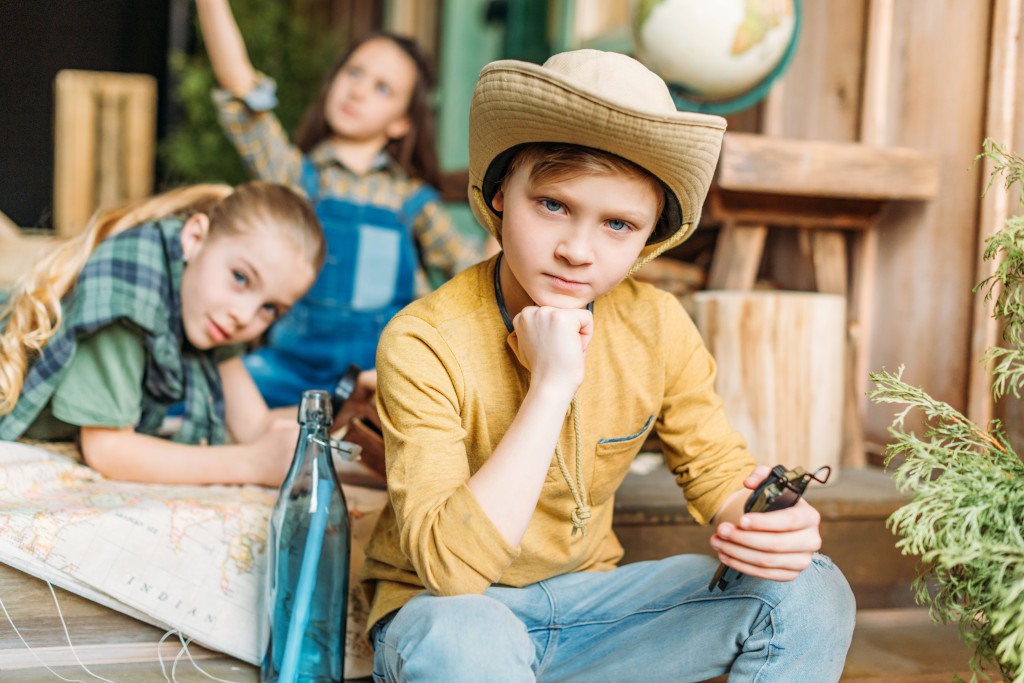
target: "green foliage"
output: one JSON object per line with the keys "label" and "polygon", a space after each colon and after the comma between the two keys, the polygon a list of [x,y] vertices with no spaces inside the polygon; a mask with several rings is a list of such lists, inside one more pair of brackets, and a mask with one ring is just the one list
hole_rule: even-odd
{"label": "green foliage", "polygon": [[[323,78],[340,51],[340,42],[330,30],[329,23],[323,15],[323,4],[314,0],[232,0],[231,6],[245,41],[249,56],[255,68],[276,79],[279,104],[275,111],[286,131],[294,131],[307,107],[317,96]],[[221,129],[211,97],[216,83],[197,23],[195,25],[197,52],[193,55],[178,53],[171,55],[170,69],[179,76],[179,86],[173,97],[181,109],[181,121],[160,141],[159,152],[164,168],[164,186],[169,187],[199,182],[222,182],[237,184],[247,180],[248,176],[238,156]]]}
{"label": "green foliage", "polygon": [[[902,539],[896,543],[901,552],[921,556],[922,567],[913,585],[918,603],[929,604],[934,619],[958,623],[961,639],[975,651],[970,663],[975,682],[985,669],[997,668],[1007,681],[1024,682],[1024,466],[996,420],[984,430],[947,404],[902,381],[903,367],[895,375],[884,370],[870,375],[877,388],[869,394],[874,402],[904,405],[889,430],[895,441],[886,448],[886,466],[898,462],[892,474],[900,489],[912,492],[914,500],[891,515],[887,524]],[[1024,218],[1010,218],[1003,229],[988,239],[985,259],[1001,259],[995,274],[975,289],[987,288],[986,300],[994,301],[993,316],[1003,322],[1006,346],[990,349],[988,357],[993,363],[993,391],[997,397],[1011,393],[1019,399],[1024,369],[1024,302]],[[987,190],[998,174],[1006,175],[1006,192],[1016,185],[1024,191],[1024,161],[988,139],[979,158],[990,158],[995,168]],[[924,415],[924,435],[919,437],[904,427],[905,418],[914,409]]]}

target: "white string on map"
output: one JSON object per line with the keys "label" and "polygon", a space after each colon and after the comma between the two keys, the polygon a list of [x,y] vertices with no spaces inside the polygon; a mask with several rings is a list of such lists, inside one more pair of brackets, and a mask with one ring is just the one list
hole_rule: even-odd
{"label": "white string on map", "polygon": [[69,648],[77,663],[88,673],[95,678],[108,683],[113,683],[115,682],[97,675],[91,671],[83,664],[73,646],[71,641],[66,622],[65,622],[54,588],[48,580],[46,581],[54,601],[58,614]]}
{"label": "white string on map", "polygon": [[[188,648],[191,639],[186,640],[178,630],[170,630],[163,635],[157,644],[158,659],[164,679],[170,683],[176,683],[176,667],[182,655],[186,655],[195,669],[208,678],[221,683],[240,683],[223,679],[212,675],[201,668],[196,662]],[[26,649],[39,663],[43,667],[57,678],[68,683],[87,683],[79,679],[66,678],[55,671],[33,650],[15,624],[1,597],[0,608],[14,632]],[[52,584],[46,581],[54,601],[69,649],[75,660],[90,676],[106,683],[116,683],[93,672],[82,662],[71,641],[69,631]],[[177,635],[182,645],[172,665],[170,678],[167,675],[162,655],[161,647],[165,639],[172,635]]]}
{"label": "white string on map", "polygon": [[[1,598],[0,601],[0,609],[2,609],[7,620],[13,630],[28,652],[48,671],[61,680],[70,683],[86,683],[78,679],[69,679],[62,676],[47,665],[32,648],[27,642],[15,624]],[[69,634],[54,590],[49,581],[46,582],[49,587],[55,603],[57,606],[58,614],[66,636],[69,647],[76,660],[83,669],[93,677],[108,683],[114,683],[91,672],[79,659],[70,640]]]}
{"label": "white string on map", "polygon": [[[239,683],[219,678],[209,673],[200,667],[193,658],[188,648],[189,644],[192,642],[192,638],[186,639],[180,631],[172,629],[164,633],[158,644],[158,657],[162,673],[165,679],[169,683],[177,683],[176,676],[176,668],[182,655],[186,655],[195,669],[208,678],[221,683]],[[171,674],[168,678],[162,655],[161,646],[166,638],[176,634],[182,646],[174,660],[171,669]]]}

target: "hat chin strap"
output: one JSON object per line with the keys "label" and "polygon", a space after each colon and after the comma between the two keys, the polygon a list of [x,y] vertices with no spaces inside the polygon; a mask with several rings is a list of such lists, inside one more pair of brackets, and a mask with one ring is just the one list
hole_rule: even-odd
{"label": "hat chin strap", "polygon": [[479,187],[473,186],[472,191],[473,199],[477,206],[479,214],[483,217],[485,224],[485,228],[501,245],[501,236],[494,222],[489,208],[483,197],[482,191]]}
{"label": "hat chin strap", "polygon": [[679,242],[678,235],[688,233],[690,224],[683,224],[678,231],[667,239],[658,244],[656,248],[640,258],[630,269],[626,277],[629,277],[660,255],[669,248]]}

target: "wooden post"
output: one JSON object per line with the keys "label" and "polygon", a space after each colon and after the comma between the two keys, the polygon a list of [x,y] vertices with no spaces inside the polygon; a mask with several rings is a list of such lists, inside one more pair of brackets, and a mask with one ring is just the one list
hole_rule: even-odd
{"label": "wooden post", "polygon": [[[985,129],[985,137],[1006,145],[1013,144],[1017,102],[1018,59],[1022,14],[1022,0],[995,0],[992,19]],[[993,399],[991,391],[991,364],[981,362],[988,349],[998,343],[999,327],[983,294],[979,292],[974,298],[968,386],[967,417],[984,428],[993,418]],[[997,261],[986,261],[983,257],[988,237],[1000,230],[1009,216],[1009,203],[1007,194],[996,184],[981,201],[975,282],[980,282],[993,274],[998,266]],[[982,182],[987,183],[995,166],[986,158],[983,164]]]}
{"label": "wooden post", "polygon": [[[869,345],[873,331],[875,285],[879,236],[876,226],[872,225],[855,237],[853,248],[853,280],[850,300],[849,343],[850,347],[848,400],[854,404],[846,419],[856,421],[857,426],[844,450],[843,465],[850,467],[863,467],[867,462],[863,435],[867,404],[866,396],[869,368]],[[890,77],[893,39],[894,0],[870,0],[868,14],[868,41],[866,46],[864,88],[861,104],[861,120],[860,141],[864,144],[881,147],[888,143],[888,118]]]}
{"label": "wooden post", "polygon": [[836,475],[841,456],[846,315],[846,298],[840,295],[798,292],[767,291],[707,291],[694,293],[695,321],[719,367],[715,388],[723,400],[731,425],[744,436],[758,464],[800,466],[809,471],[828,464]]}
{"label": "wooden post", "polygon": [[153,190],[156,108],[156,80],[149,75],[63,70],[56,75],[55,84],[54,226],[60,235],[72,235],[82,230],[95,210],[148,196]]}
{"label": "wooden post", "polygon": [[753,290],[761,260],[767,231],[767,225],[741,225],[734,221],[727,221],[720,230],[717,240],[716,257],[712,262],[707,285],[708,289]]}

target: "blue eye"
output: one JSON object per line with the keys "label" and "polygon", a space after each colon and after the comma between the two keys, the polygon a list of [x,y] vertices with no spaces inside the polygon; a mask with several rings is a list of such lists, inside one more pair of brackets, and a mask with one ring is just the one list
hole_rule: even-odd
{"label": "blue eye", "polygon": [[543,207],[549,211],[553,212],[557,212],[561,210],[563,205],[559,202],[555,200],[549,199],[541,199],[540,202]]}
{"label": "blue eye", "polygon": [[346,71],[347,75],[354,78],[361,76],[362,72],[360,67],[351,66]]}
{"label": "blue eye", "polygon": [[618,232],[630,229],[630,225],[624,221],[617,219],[612,219],[608,221],[609,227],[614,231]]}
{"label": "blue eye", "polygon": [[382,95],[387,96],[391,95],[392,89],[388,84],[384,83],[379,83],[376,88],[377,92]]}
{"label": "blue eye", "polygon": [[239,271],[233,269],[232,274],[236,282],[237,283],[243,286],[247,286],[249,283],[248,277]]}
{"label": "blue eye", "polygon": [[277,306],[270,304],[265,304],[262,308],[263,312],[269,315],[272,319],[276,319],[281,313]]}

